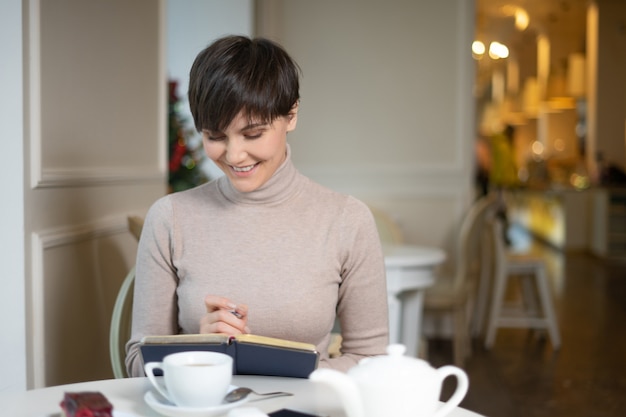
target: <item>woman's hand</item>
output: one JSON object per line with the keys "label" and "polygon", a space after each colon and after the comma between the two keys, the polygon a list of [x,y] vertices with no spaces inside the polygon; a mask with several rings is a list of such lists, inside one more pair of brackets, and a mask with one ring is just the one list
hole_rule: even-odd
{"label": "woman's hand", "polygon": [[228,299],[223,297],[208,295],[204,300],[207,313],[200,319],[200,333],[222,333],[230,335],[236,335],[244,333],[250,333],[247,323],[247,317],[248,309],[247,305],[234,303]]}

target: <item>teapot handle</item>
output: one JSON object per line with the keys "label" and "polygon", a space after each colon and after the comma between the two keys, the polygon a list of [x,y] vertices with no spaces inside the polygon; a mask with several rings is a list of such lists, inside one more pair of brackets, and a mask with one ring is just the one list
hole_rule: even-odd
{"label": "teapot handle", "polygon": [[441,385],[445,379],[450,376],[456,376],[457,382],[456,390],[453,394],[431,417],[442,417],[446,415],[459,405],[467,393],[469,384],[467,374],[460,368],[450,365],[449,365],[435,369],[440,379]]}

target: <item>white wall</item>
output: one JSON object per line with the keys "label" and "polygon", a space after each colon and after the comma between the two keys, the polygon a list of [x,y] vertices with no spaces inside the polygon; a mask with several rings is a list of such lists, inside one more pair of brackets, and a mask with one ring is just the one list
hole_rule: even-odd
{"label": "white wall", "polygon": [[22,106],[23,102],[22,85],[22,0],[5,0],[0,3],[0,39],[13,41],[0,41],[0,54],[2,61],[0,68],[0,89],[3,93],[0,97],[0,124],[2,131],[0,138],[4,159],[0,167],[0,176],[3,180],[2,191],[4,201],[0,209],[0,264],[3,270],[0,276],[0,314],[3,324],[0,334],[0,391],[14,391],[26,389],[26,341],[24,261],[24,199],[22,177],[24,167],[23,128]]}

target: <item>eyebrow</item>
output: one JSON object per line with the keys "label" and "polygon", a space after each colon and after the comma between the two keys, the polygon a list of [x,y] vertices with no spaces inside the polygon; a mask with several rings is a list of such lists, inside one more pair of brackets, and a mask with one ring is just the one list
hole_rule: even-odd
{"label": "eyebrow", "polygon": [[[269,123],[259,122],[255,122],[257,123],[251,123],[247,125],[240,129],[240,132],[243,132],[257,128],[265,127],[269,125]],[[210,135],[211,134],[223,133],[224,132],[218,131],[212,131],[209,129],[202,129],[202,133],[203,132]]]}
{"label": "eyebrow", "polygon": [[268,125],[268,123],[258,122],[256,123],[251,123],[243,127],[240,131],[242,132],[244,131],[253,129],[266,126]]}

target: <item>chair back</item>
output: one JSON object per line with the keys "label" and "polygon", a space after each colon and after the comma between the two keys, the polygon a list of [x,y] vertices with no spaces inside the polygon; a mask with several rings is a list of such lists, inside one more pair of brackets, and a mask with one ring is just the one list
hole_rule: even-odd
{"label": "chair back", "polygon": [[494,264],[494,276],[498,276],[502,274],[504,269],[506,269],[507,249],[504,240],[504,225],[502,219],[495,216],[489,220],[488,224],[489,236],[493,255],[492,257]]}
{"label": "chair back", "polygon": [[134,237],[139,241],[143,227],[144,223],[144,219],[143,217],[135,216],[128,216],[127,218],[128,226],[129,230]]}
{"label": "chair back", "polygon": [[131,324],[135,271],[134,266],[128,273],[123,282],[118,293],[113,310],[110,328],[109,342],[110,358],[113,371],[115,378],[124,378],[128,376],[125,365],[125,359],[126,355],[125,346],[131,335]]}
{"label": "chair back", "polygon": [[494,194],[489,194],[481,197],[473,203],[463,217],[456,237],[455,248],[456,269],[454,286],[457,287],[464,285],[468,279],[479,277],[476,269],[485,267],[489,257],[489,249],[484,247],[485,239],[485,228],[487,218],[492,217],[498,204],[498,199]]}
{"label": "chair back", "polygon": [[[134,291],[135,269],[136,268],[132,267],[123,281],[120,287],[114,306],[110,325],[109,340],[109,346],[111,365],[115,378],[123,378],[128,377],[125,365],[125,359],[126,355],[125,346],[131,335],[133,295]],[[139,241],[142,231],[144,223],[144,217],[129,215],[127,219],[128,228],[131,234]]]}
{"label": "chair back", "polygon": [[404,243],[404,236],[397,222],[386,212],[376,208],[369,206],[371,212],[374,218],[381,242],[383,243],[396,244],[400,244]]}

